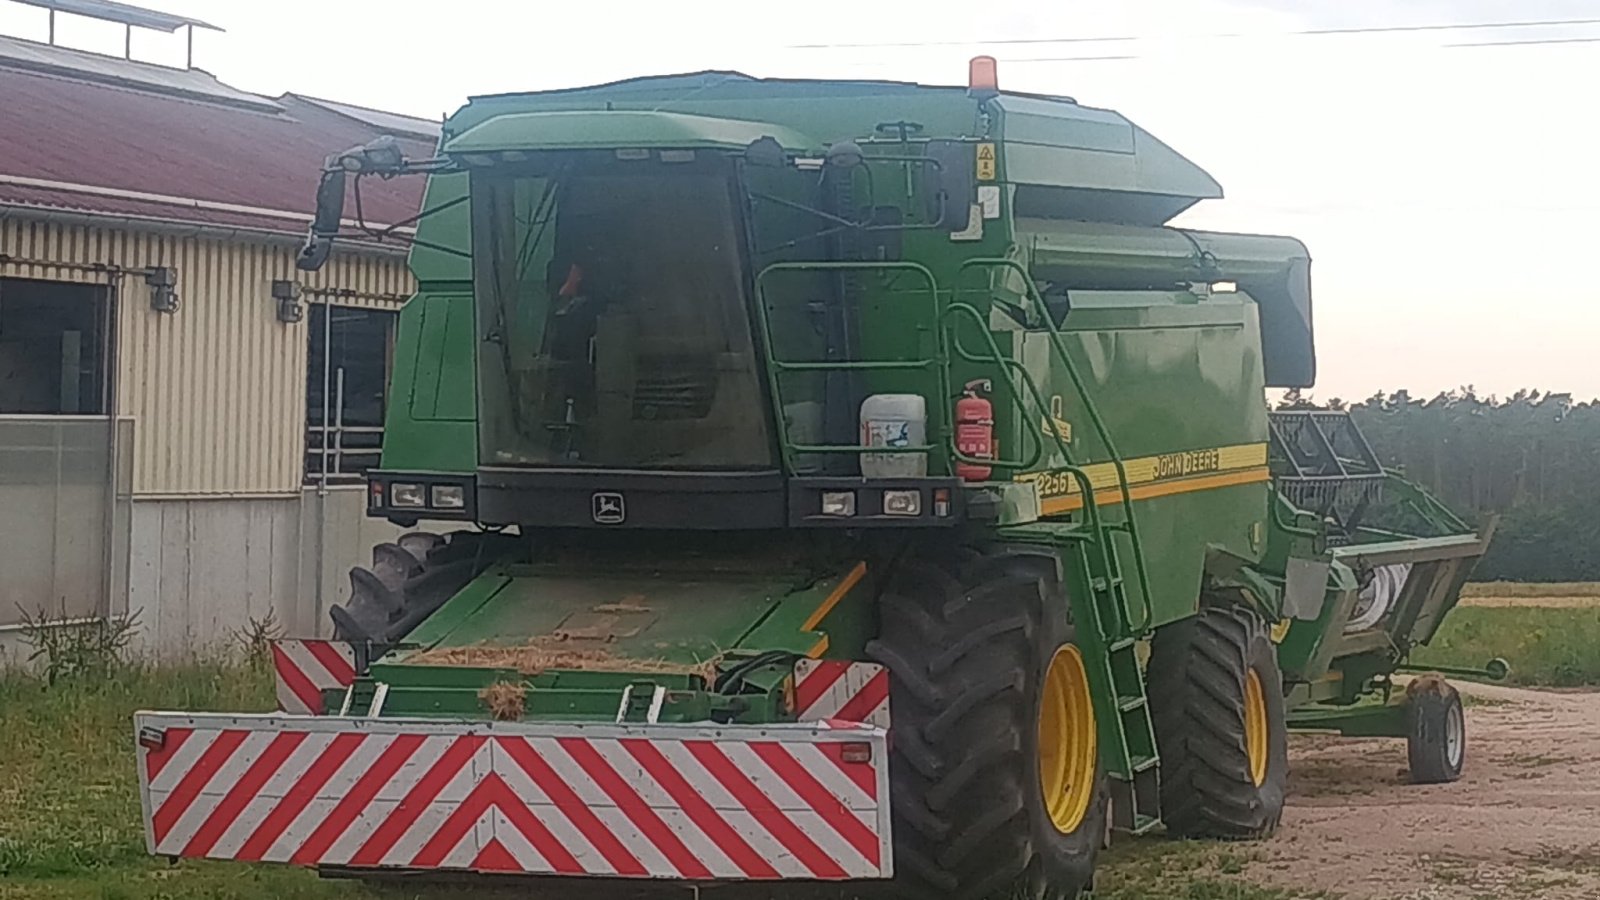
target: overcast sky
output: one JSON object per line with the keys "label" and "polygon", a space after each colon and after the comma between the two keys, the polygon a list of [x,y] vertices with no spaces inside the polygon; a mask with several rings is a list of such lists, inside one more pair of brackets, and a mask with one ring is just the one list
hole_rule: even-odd
{"label": "overcast sky", "polygon": [[[196,63],[237,87],[272,94],[289,90],[429,117],[453,110],[472,94],[572,86],[647,74],[717,68],[761,76],[881,78],[961,84],[969,55],[997,55],[1005,88],[1068,94],[1089,105],[1117,109],[1210,171],[1223,184],[1227,199],[1204,203],[1178,221],[1199,227],[1293,234],[1311,247],[1320,366],[1317,397],[1356,397],[1401,386],[1422,394],[1464,385],[1503,395],[1522,387],[1600,395],[1600,117],[1600,24],[1359,34],[1292,35],[1315,29],[1600,18],[1595,0],[1302,0],[991,0],[854,3],[651,2],[456,0],[450,3],[202,0],[140,0],[146,5],[210,21],[227,32],[197,36]],[[121,53],[120,27],[62,19],[61,43]],[[44,12],[0,0],[0,32],[43,39]],[[159,34],[135,37],[135,57],[182,64],[182,40]],[[1523,46],[1451,47],[1450,43],[1563,40]],[[843,47],[886,41],[919,46]]]}

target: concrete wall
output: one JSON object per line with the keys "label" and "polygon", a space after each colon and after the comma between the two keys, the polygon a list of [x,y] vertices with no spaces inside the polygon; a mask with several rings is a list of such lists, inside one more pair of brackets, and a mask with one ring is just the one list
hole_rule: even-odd
{"label": "concrete wall", "polygon": [[371,545],[397,537],[401,529],[363,516],[364,489],[359,486],[332,487],[324,498],[313,489],[297,497],[282,499],[138,500],[134,501],[127,608],[139,616],[138,649],[164,658],[232,651],[241,632],[270,614],[285,636],[328,636],[327,608],[348,598],[350,567],[369,564]]}

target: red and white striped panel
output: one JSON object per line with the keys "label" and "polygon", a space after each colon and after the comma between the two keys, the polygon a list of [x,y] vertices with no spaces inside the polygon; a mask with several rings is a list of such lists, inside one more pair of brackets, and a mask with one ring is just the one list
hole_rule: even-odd
{"label": "red and white striped panel", "polygon": [[889,693],[889,675],[879,664],[833,659],[802,659],[795,664],[795,688],[796,714],[800,722],[823,721],[861,722],[886,729],[890,728]]}
{"label": "red and white striped panel", "polygon": [[873,728],[834,730],[812,725],[745,726],[464,723],[406,720],[138,713],[141,788],[148,846],[155,855],[318,865],[684,879],[850,879],[892,876],[885,731]]}
{"label": "red and white striped panel", "polygon": [[283,712],[302,715],[325,715],[322,690],[347,688],[356,678],[354,645],[346,641],[285,639],[273,641],[271,648],[275,672],[278,707]]}

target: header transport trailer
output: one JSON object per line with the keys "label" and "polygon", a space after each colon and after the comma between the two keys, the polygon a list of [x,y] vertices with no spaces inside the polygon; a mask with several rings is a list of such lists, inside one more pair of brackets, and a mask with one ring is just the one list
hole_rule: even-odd
{"label": "header transport trailer", "polygon": [[845,895],[886,890],[908,898],[1071,897],[1087,886],[1109,828],[1239,839],[1272,834],[1284,805],[1288,711],[1324,727],[1414,734],[1418,778],[1452,778],[1463,750],[1459,701],[1445,685],[1410,703],[1371,703],[1452,603],[1484,539],[1375,461],[1348,418],[1267,410],[1265,389],[1309,386],[1315,377],[1308,253],[1295,239],[1193,231],[1164,223],[1221,188],[1202,170],[1120,115],[1061,98],[998,91],[992,59],[976,59],[968,87],[758,79],[722,73],[646,78],[590,88],[475,98],[446,122],[437,158],[410,161],[384,140],[330,158],[301,267],[319,267],[347,227],[388,235],[397,229],[360,221],[360,180],[420,174],[430,179],[410,258],[420,289],[401,314],[381,467],[370,474],[369,513],[407,527],[444,523],[379,546],[332,617],[334,639],[277,645],[284,713],[139,712],[136,723],[149,850],[157,855],[286,862],[351,876],[649,879],[770,891],[790,881]]}

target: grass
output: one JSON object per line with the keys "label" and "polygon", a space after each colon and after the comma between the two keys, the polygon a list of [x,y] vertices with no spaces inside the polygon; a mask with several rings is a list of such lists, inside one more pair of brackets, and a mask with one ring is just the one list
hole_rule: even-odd
{"label": "grass", "polygon": [[1248,864],[1258,859],[1260,854],[1247,845],[1155,839],[1114,842],[1111,851],[1102,856],[1096,877],[1094,900],[1331,900],[1336,895],[1318,890],[1302,891],[1260,886],[1241,877]]}
{"label": "grass", "polygon": [[217,710],[259,710],[272,708],[271,674],[256,667],[194,666],[178,671],[146,666],[120,666],[99,677],[70,678],[51,684],[42,679],[18,674],[0,676],[0,820],[0,877],[56,875],[141,860],[144,856],[134,759],[131,713],[138,708]]}
{"label": "grass", "polygon": [[1430,646],[1416,650],[1412,662],[1424,666],[1480,666],[1493,657],[1503,657],[1512,665],[1510,682],[1529,686],[1568,687],[1600,685],[1600,607],[1561,608],[1526,606],[1500,607],[1458,607],[1448,614]]}
{"label": "grass", "polygon": [[1462,597],[1503,597],[1526,598],[1551,597],[1600,597],[1600,582],[1475,582],[1464,585]]}

